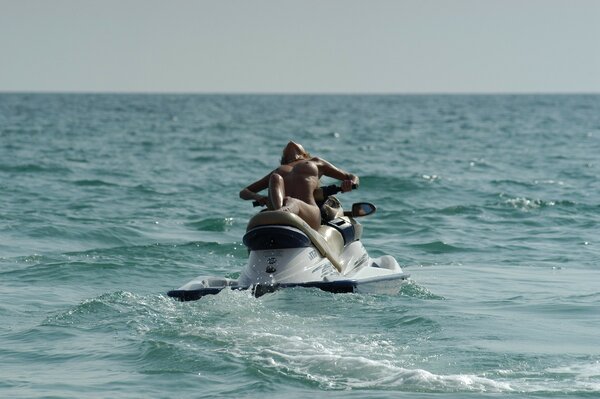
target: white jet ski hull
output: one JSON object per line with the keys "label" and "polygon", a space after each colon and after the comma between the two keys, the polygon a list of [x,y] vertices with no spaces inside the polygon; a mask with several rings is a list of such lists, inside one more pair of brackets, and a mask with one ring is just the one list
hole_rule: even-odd
{"label": "white jet ski hull", "polygon": [[402,284],[407,281],[409,274],[403,272],[396,260],[392,256],[386,255],[374,259],[370,257],[361,242],[362,226],[350,215],[344,214],[340,208],[332,219],[323,224],[318,231],[312,229],[296,215],[287,212],[273,211],[259,213],[250,220],[243,240],[249,251],[248,262],[237,280],[219,277],[199,276],[177,289],[168,292],[169,296],[184,301],[198,299],[206,295],[216,294],[225,289],[250,290],[257,296],[282,288],[297,287],[318,288],[325,291],[340,293],[361,292],[368,293],[397,294]]}
{"label": "white jet ski hull", "polygon": [[373,259],[369,257],[361,242],[355,241],[346,247],[340,258],[346,266],[345,273],[340,274],[328,259],[320,255],[314,247],[309,247],[250,251],[247,265],[242,271],[239,279],[230,279],[221,277],[199,276],[177,289],[168,292],[168,296],[176,298],[182,301],[196,300],[204,296],[217,294],[224,289],[243,290],[251,290],[254,295],[258,296],[284,288],[298,287],[315,288],[334,293],[363,293],[396,295],[410,275],[403,272],[395,259],[388,255]]}

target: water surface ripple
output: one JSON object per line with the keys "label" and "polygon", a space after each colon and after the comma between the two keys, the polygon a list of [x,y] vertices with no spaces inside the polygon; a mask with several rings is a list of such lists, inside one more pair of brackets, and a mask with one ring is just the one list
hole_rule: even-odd
{"label": "water surface ripple", "polygon": [[[600,162],[600,95],[485,96],[333,96],[0,94],[0,293],[0,396],[13,398],[274,397],[439,398],[487,397],[544,398],[593,398],[600,396],[600,268]],[[253,299],[244,292],[227,292],[195,302],[177,303],[164,295],[196,275],[237,276],[248,255],[240,240],[253,207],[238,198],[239,189],[273,169],[288,139],[299,141],[311,152],[361,176],[361,189],[339,197],[346,204],[366,200],[379,206],[376,215],[364,219],[364,243],[372,255],[392,254],[413,277],[397,296],[331,294],[309,289],[292,289]]]}

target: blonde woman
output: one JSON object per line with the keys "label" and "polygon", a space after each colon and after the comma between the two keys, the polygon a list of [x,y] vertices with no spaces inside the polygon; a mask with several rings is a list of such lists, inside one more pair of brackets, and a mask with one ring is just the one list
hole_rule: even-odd
{"label": "blonde woman", "polygon": [[[321,214],[314,197],[314,192],[319,186],[319,180],[323,175],[341,180],[341,186],[342,192],[350,191],[353,185],[358,186],[359,178],[336,167],[330,163],[318,157],[312,157],[300,144],[290,141],[283,150],[280,166],[272,172],[241,190],[240,199],[257,201],[262,205],[267,205],[269,210],[279,210],[294,213],[304,220],[314,229],[318,229],[321,223]],[[258,193],[267,188],[269,195],[265,196]]]}

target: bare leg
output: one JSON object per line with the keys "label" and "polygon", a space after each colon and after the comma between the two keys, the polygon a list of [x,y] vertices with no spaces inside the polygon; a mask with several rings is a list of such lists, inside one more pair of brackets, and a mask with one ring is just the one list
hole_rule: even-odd
{"label": "bare leg", "polygon": [[312,205],[298,199],[291,197],[285,195],[285,188],[284,181],[281,175],[274,173],[270,176],[268,194],[269,199],[268,204],[268,210],[278,210],[292,213],[297,215],[309,224],[310,227],[314,229],[318,229],[321,222],[320,210],[316,205]]}
{"label": "bare leg", "polygon": [[269,183],[268,194],[269,202],[268,206],[269,210],[277,210],[283,207],[284,203],[285,193],[285,188],[284,181],[281,175],[273,173],[270,178]]}
{"label": "bare leg", "polygon": [[296,214],[306,222],[307,222],[312,229],[318,230],[320,226],[321,222],[321,216],[319,208],[315,205],[311,205],[295,198],[291,197],[284,197],[284,206],[279,210],[285,211]]}

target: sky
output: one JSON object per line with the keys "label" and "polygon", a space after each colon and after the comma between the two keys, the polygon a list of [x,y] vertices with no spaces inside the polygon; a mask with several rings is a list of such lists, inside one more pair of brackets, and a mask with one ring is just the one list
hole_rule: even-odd
{"label": "sky", "polygon": [[123,92],[220,93],[600,93],[600,0],[195,0],[0,0],[0,92]]}

